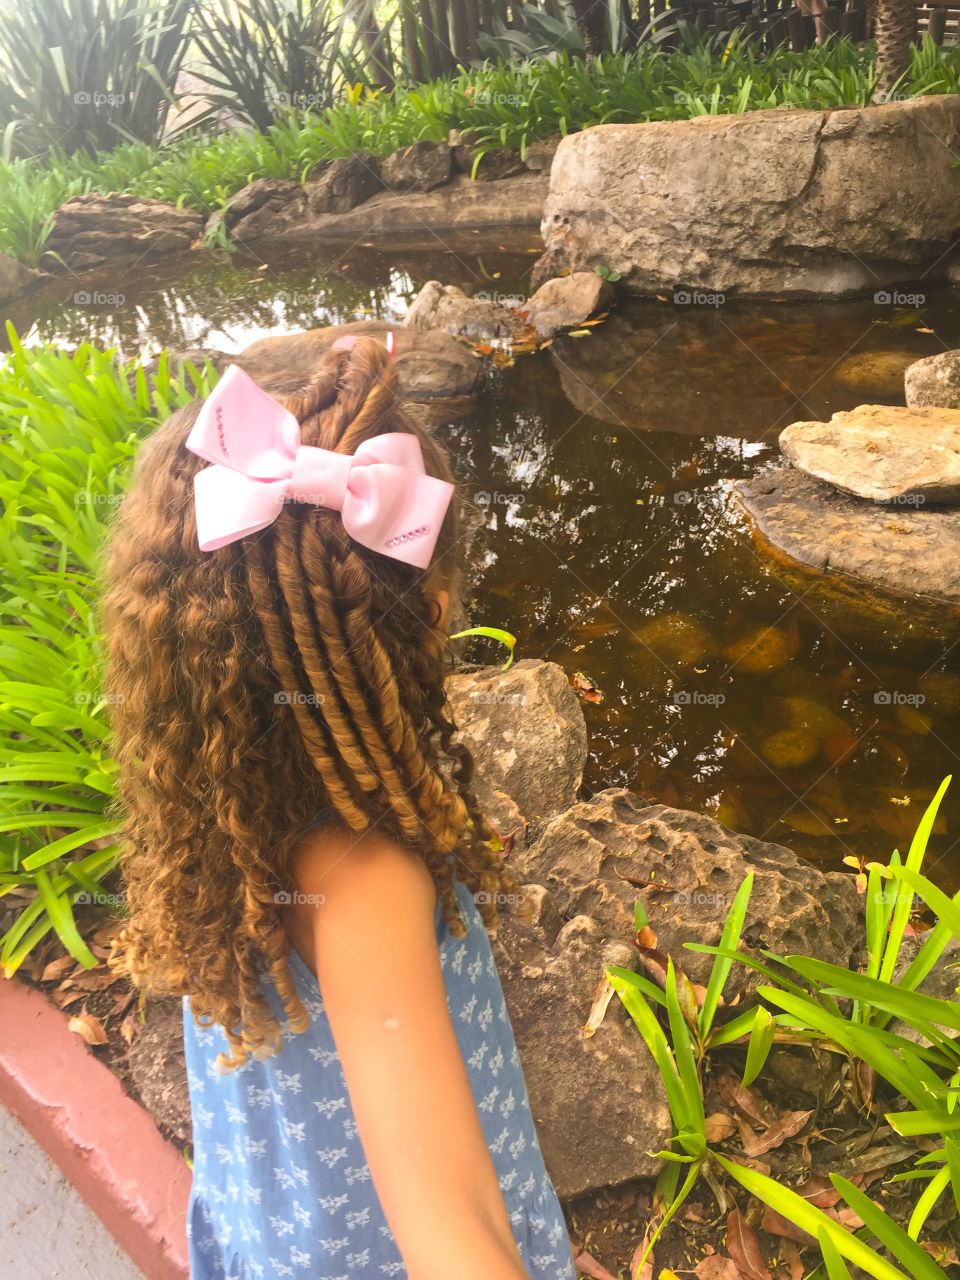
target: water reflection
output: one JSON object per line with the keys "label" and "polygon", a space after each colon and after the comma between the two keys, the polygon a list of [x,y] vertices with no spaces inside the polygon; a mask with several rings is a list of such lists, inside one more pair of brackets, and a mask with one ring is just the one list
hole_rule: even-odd
{"label": "water reflection", "polygon": [[[872,401],[896,401],[905,362],[960,343],[960,314],[950,294],[941,294],[917,317],[868,304],[726,306],[710,311],[659,303],[632,304],[587,337],[562,339],[546,352],[491,375],[489,390],[471,417],[440,428],[482,525],[474,547],[474,620],[515,630],[523,653],[548,657],[596,684],[603,701],[585,704],[591,734],[588,786],[629,785],[651,800],[707,810],[738,829],[787,844],[812,859],[836,865],[843,856],[883,857],[910,837],[926,798],[956,762],[953,726],[960,704],[960,633],[945,619],[939,636],[923,628],[911,609],[785,573],[758,551],[729,499],[731,482],[777,462],[776,434],[785,423]],[[423,281],[436,276],[470,290],[495,284],[504,294],[522,286],[531,255],[386,258],[368,251],[260,261],[197,255],[190,263],[84,279],[80,284],[126,295],[112,310],[74,304],[75,281],[58,281],[11,314],[29,342],[114,344],[127,352],[206,345],[232,351],[263,335],[368,316],[398,318]],[[936,871],[952,887],[960,881],[953,851]]]}

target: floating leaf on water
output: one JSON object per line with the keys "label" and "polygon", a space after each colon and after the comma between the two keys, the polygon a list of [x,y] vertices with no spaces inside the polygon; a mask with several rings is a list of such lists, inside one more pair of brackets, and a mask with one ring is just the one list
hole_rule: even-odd
{"label": "floating leaf on water", "polygon": [[577,672],[570,679],[570,684],[583,699],[589,702],[598,703],[604,699],[600,690],[588,676],[582,672]]}
{"label": "floating leaf on water", "polygon": [[577,328],[579,329],[569,330],[566,336],[575,338],[591,336],[590,330],[585,328]]}

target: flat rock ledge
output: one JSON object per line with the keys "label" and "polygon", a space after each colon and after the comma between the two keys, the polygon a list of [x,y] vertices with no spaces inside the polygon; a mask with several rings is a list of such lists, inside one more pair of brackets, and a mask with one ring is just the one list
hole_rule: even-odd
{"label": "flat rock ledge", "polygon": [[871,589],[941,607],[960,608],[960,510],[882,505],[847,494],[792,467],[769,470],[751,479],[734,483],[733,497],[750,518],[762,544],[817,573],[850,578]]}
{"label": "flat rock ledge", "polygon": [[[535,270],[537,280],[602,264],[620,274],[627,288],[645,296],[677,288],[769,297],[842,296],[873,292],[887,284],[944,278],[957,254],[955,246],[960,220],[960,171],[950,158],[960,149],[960,95],[936,95],[871,107],[830,110],[769,110],[684,120],[598,126],[563,138],[554,157],[541,231],[550,267]],[[878,173],[910,172],[909,189],[878,190]]]}
{"label": "flat rock ledge", "polygon": [[960,499],[960,410],[935,407],[893,407],[878,405],[863,405],[849,411],[835,413],[828,422],[797,422],[782,431],[779,442],[784,456],[799,469],[838,488],[876,503],[897,505],[956,504]]}
{"label": "flat rock ledge", "polygon": [[[388,235],[391,247],[426,248],[437,250],[472,244],[477,235],[502,229],[529,230],[534,236],[539,225],[548,181],[545,173],[528,172],[494,181],[474,181],[464,174],[455,174],[450,181],[427,190],[382,190],[345,211],[330,212],[311,201],[310,191],[294,183],[275,184],[271,196],[231,224],[231,236],[238,242],[256,244],[267,240],[278,243],[333,242],[364,243]],[[245,191],[233,199],[249,201]]]}

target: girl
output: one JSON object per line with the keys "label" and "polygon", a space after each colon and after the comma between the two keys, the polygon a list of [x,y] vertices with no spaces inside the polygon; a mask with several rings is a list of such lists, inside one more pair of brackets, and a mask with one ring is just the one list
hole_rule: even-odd
{"label": "girl", "polygon": [[470,789],[472,760],[453,740],[444,691],[450,597],[456,586],[457,511],[448,463],[439,446],[401,404],[389,352],[372,338],[344,339],[321,359],[305,386],[279,373],[262,388],[232,367],[206,402],[179,411],[145,444],[112,537],[105,614],[127,840],[124,864],[130,914],[110,961],[148,992],[182,994],[195,1156],[188,1224],[191,1280],[310,1278],[314,1280],[574,1280],[560,1204],[544,1167],[487,932],[497,925],[497,900],[516,886],[494,853]]}

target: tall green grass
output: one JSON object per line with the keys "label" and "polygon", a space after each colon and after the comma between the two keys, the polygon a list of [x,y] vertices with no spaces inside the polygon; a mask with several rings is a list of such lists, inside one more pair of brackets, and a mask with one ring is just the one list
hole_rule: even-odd
{"label": "tall green grass", "polygon": [[[553,61],[490,65],[427,84],[386,92],[353,88],[334,106],[320,112],[287,112],[266,131],[231,131],[215,136],[196,135],[160,148],[132,143],[95,156],[55,154],[46,162],[0,163],[0,250],[31,264],[41,261],[50,216],[66,197],[85,191],[127,191],[211,212],[255,177],[305,179],[321,164],[361,149],[384,155],[418,140],[444,140],[451,129],[470,130],[480,148],[508,146],[523,150],[534,140],[599,124],[676,119],[780,107],[827,108],[868,103],[876,83],[872,49],[837,39],[799,53],[784,46],[763,57],[748,41],[735,37],[726,44],[691,36],[682,48],[666,50],[645,46],[632,53],[600,56],[589,69],[582,60],[563,53]],[[960,92],[960,47],[939,48],[925,37],[899,90],[904,96]]]}
{"label": "tall green grass", "polygon": [[0,967],[9,976],[53,930],[76,960],[92,966],[96,961],[77,929],[73,908],[76,900],[97,901],[104,880],[116,866],[116,824],[109,810],[116,774],[109,747],[100,635],[96,613],[97,579],[105,530],[121,496],[128,468],[142,437],[175,408],[208,389],[209,370],[183,382],[172,380],[163,361],[151,388],[141,372],[119,364],[113,354],[84,345],[71,355],[49,348],[23,349],[10,329],[12,352],[0,370],[0,912],[13,905],[13,921],[0,938]]}

